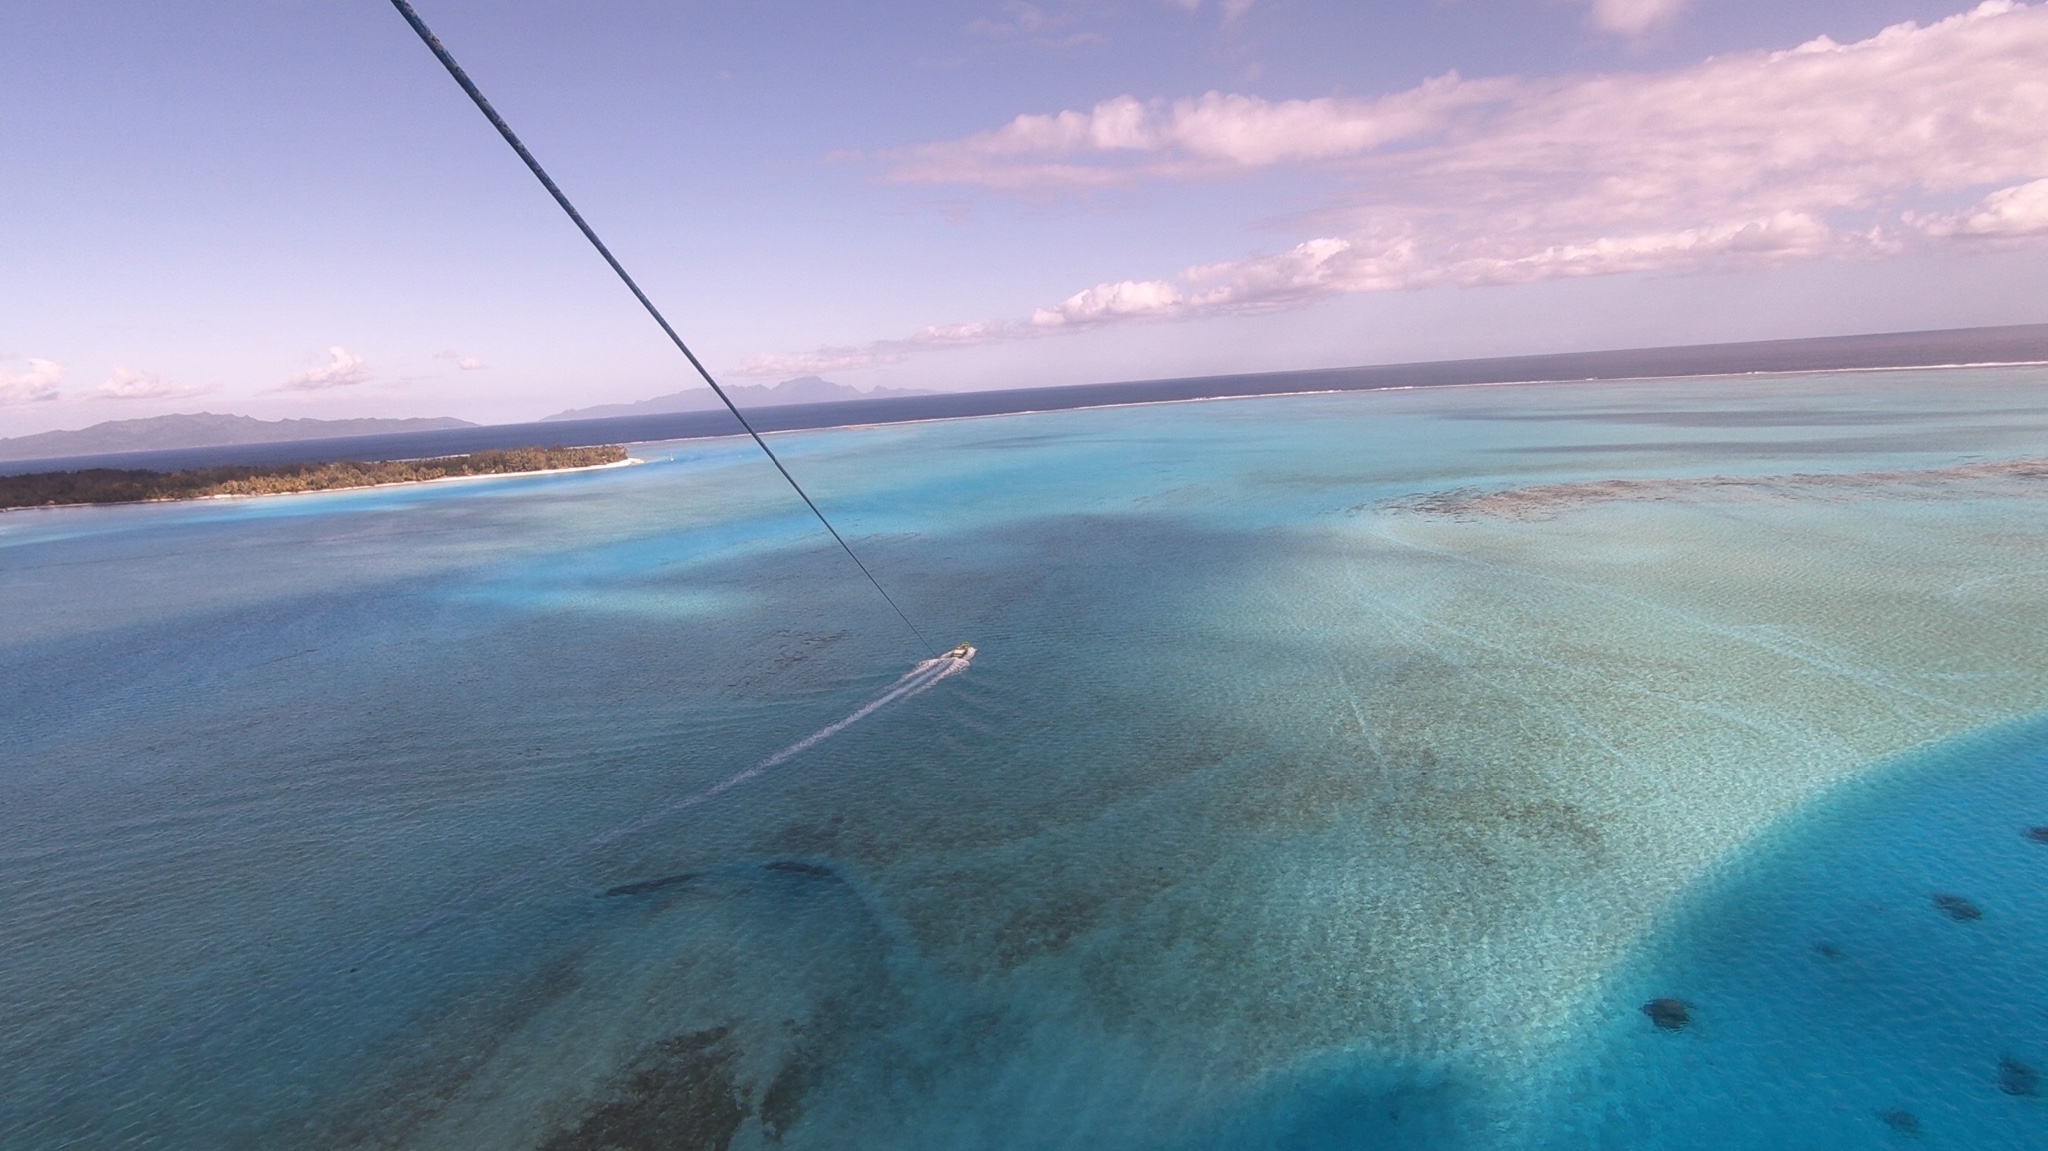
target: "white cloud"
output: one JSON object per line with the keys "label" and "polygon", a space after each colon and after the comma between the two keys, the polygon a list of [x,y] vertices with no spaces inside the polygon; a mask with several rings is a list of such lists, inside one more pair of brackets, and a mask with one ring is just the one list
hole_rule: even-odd
{"label": "white cloud", "polygon": [[1629,36],[1639,36],[1656,28],[1674,22],[1690,5],[1688,0],[1592,0],[1588,17],[1589,22],[1598,30]]}
{"label": "white cloud", "polygon": [[900,182],[965,184],[1010,191],[1067,191],[1149,180],[1211,179],[1283,163],[1310,163],[1369,182],[1359,204],[1403,210],[1449,201],[1540,203],[1556,191],[1593,194],[1637,212],[1668,206],[1672,196],[1712,203],[1765,194],[1825,201],[1827,209],[1909,189],[1952,189],[2041,172],[2048,94],[2048,8],[1995,0],[1927,27],[1899,24],[1859,43],[1842,45],[1822,37],[1787,52],[1737,54],[1659,73],[1466,80],[1453,73],[1399,93],[1365,100],[1330,97],[1279,101],[1218,92],[1169,102],[1121,95],[1083,111],[1023,115],[990,132],[898,151],[889,176]]}
{"label": "white cloud", "polygon": [[[899,182],[964,184],[1024,195],[1071,194],[1140,181],[1211,180],[1287,164],[1316,171],[1335,206],[1318,213],[1324,234],[1277,253],[1187,268],[1177,279],[1141,277],[1102,283],[1035,311],[1029,320],[963,325],[961,343],[1017,338],[1112,322],[1288,307],[1334,293],[1531,282],[1550,278],[1892,254],[1911,242],[2048,234],[2048,5],[1991,0],[1932,25],[1898,24],[1855,44],[1820,37],[1787,51],[1729,55],[1663,72],[1465,80],[1454,73],[1382,98],[1282,100],[1218,93],[1168,102],[1121,95],[1084,111],[1019,116],[999,129],[897,152],[889,176]],[[825,350],[847,367],[885,363],[942,342],[915,338]],[[1677,12],[1675,4],[1605,5],[1615,22]],[[1974,208],[1943,216],[1914,208],[1964,193],[1984,195]]]}
{"label": "white cloud", "polygon": [[168,399],[190,397],[216,390],[216,385],[182,386],[169,383],[156,373],[131,369],[124,365],[116,365],[107,380],[86,394],[92,398],[121,400],[140,399]]}
{"label": "white cloud", "polygon": [[1099,285],[1075,294],[1057,305],[1036,310],[1031,319],[1032,324],[1042,327],[1089,324],[1109,320],[1165,315],[1176,311],[1184,303],[1181,291],[1174,284],[1156,280],[1142,282],[1126,281]]}
{"label": "white cloud", "polygon": [[1189,268],[1185,278],[1198,289],[1192,303],[1205,310],[1257,310],[1281,306],[1330,291],[1357,291],[1399,287],[1422,266],[1412,241],[1405,237],[1351,238],[1324,237],[1308,241],[1276,255]]}
{"label": "white cloud", "polygon": [[1056,305],[1036,309],[1027,322],[995,321],[952,326],[950,338],[919,337],[829,348],[808,354],[755,356],[741,364],[738,374],[764,377],[870,368],[898,362],[919,351],[1036,337],[1118,322],[1274,311],[1336,294],[1453,286],[1470,287],[1524,283],[1557,278],[1651,271],[1683,264],[1757,265],[1836,252],[1890,250],[1897,242],[1877,233],[1842,234],[1809,214],[1786,212],[1759,218],[1725,220],[1678,230],[1632,232],[1526,250],[1509,244],[1469,246],[1435,259],[1411,235],[1379,234],[1311,239],[1281,253],[1188,268],[1178,284],[1163,280],[1110,282],[1078,292]]}
{"label": "white cloud", "polygon": [[1355,157],[1379,147],[1446,129],[1460,111],[1502,98],[1507,82],[1467,83],[1453,73],[1402,93],[1367,102],[1323,98],[1272,102],[1253,96],[1213,92],[1177,101],[1143,101],[1125,94],[1085,111],[1019,115],[1004,127],[959,140],[904,149],[894,155],[891,178],[899,182],[971,184],[1004,191],[1063,191],[1096,188],[1142,179],[1207,177],[1284,162]]}
{"label": "white cloud", "polygon": [[57,399],[59,394],[55,386],[64,375],[64,367],[55,361],[30,357],[25,373],[17,373],[4,366],[0,366],[0,403],[9,404],[29,403]]}
{"label": "white cloud", "polygon": [[[1257,0],[1221,0],[1218,7],[1226,24],[1242,17],[1256,5]],[[1199,11],[1203,4],[1203,0],[1163,0],[1169,6],[1191,12]]]}
{"label": "white cloud", "polygon": [[1932,236],[1978,237],[2022,237],[2048,234],[2048,178],[1993,191],[1966,212],[1943,215],[1908,214],[1907,223]]}
{"label": "white cloud", "polygon": [[359,385],[373,378],[373,371],[361,357],[348,352],[340,346],[332,346],[327,350],[331,361],[324,366],[295,373],[274,390],[281,391],[319,390]]}
{"label": "white cloud", "polygon": [[449,360],[459,369],[465,371],[486,370],[488,365],[474,357],[465,355],[453,350],[446,350],[436,354],[435,358]]}

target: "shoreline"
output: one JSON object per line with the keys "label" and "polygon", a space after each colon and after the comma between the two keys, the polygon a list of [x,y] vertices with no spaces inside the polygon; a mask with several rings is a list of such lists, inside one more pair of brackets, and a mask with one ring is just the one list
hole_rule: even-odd
{"label": "shoreline", "polygon": [[[394,481],[302,491],[251,493],[225,493],[179,497],[161,497],[136,500],[60,503],[0,508],[0,515],[22,512],[57,511],[99,508],[131,508],[141,506],[167,504],[193,504],[220,501],[251,500],[315,496],[448,483],[513,479],[615,469],[645,464],[646,459],[629,455],[626,459],[599,464],[560,468],[435,477],[425,479]],[[377,462],[409,462],[401,460]]]}
{"label": "shoreline", "polygon": [[[1570,379],[1532,377],[1524,379],[1426,382],[1355,387],[1306,387],[1287,391],[1225,392],[1209,395],[1132,399],[890,419],[851,419],[843,423],[818,423],[779,428],[757,428],[762,437],[776,437],[1072,412],[1317,396],[1466,389],[1735,380],[1946,371],[2002,371],[2048,368],[2048,359],[1712,372],[1676,375],[1592,376]],[[267,497],[275,495],[312,495],[458,481],[499,479],[600,470],[644,464],[648,459],[631,456],[623,460],[587,466],[398,481],[297,492],[230,494],[0,508],[0,513],[72,507],[112,507]],[[682,444],[746,439],[745,431],[721,431],[642,438],[615,438],[609,442],[630,445]],[[386,464],[438,458],[436,453],[377,460]],[[763,414],[777,411],[775,407],[747,412],[758,425]],[[8,461],[0,461],[0,477],[6,477]],[[573,449],[598,446],[594,443],[565,445]],[[248,447],[270,448],[289,445],[261,444]],[[823,407],[829,405],[786,405],[790,407]],[[721,409],[710,415],[730,415]],[[994,393],[955,393],[962,396]],[[169,451],[220,449],[165,449]]]}
{"label": "shoreline", "polygon": [[[1059,413],[1316,396],[1467,389],[1736,380],[1947,371],[2004,371],[2048,368],[2048,359],[1990,361],[1713,372],[1673,375],[1592,376],[1568,379],[1534,377],[1521,379],[1424,382],[1356,387],[1306,387],[1286,391],[1226,392],[1211,395],[1167,396],[1154,399],[1108,399],[1098,402],[888,419],[851,419],[846,422],[758,428],[759,435],[777,437]],[[293,492],[221,494],[0,508],[0,513],[75,507],[113,507],[331,493],[460,481],[500,479],[602,470],[648,463],[646,458],[632,457],[596,465],[528,471],[438,477]],[[630,445],[681,444],[746,439],[745,431],[721,431],[642,438],[615,438],[609,442]],[[398,463],[437,458],[438,453],[388,458],[374,462]],[[748,416],[758,424],[777,408],[749,410]],[[12,473],[5,470],[11,461],[0,461],[0,479]],[[594,443],[565,445],[573,449],[600,446]],[[225,445],[218,449],[164,449],[168,451],[229,449],[238,445]],[[248,447],[271,448],[288,445],[259,444]],[[792,408],[833,406],[829,405],[785,405]],[[999,394],[964,392],[957,395]],[[728,415],[722,409],[708,414]],[[37,463],[62,463],[55,459]]]}
{"label": "shoreline", "polygon": [[[1015,387],[745,408],[747,420],[763,433],[838,428],[1210,399],[1475,386],[1522,386],[1539,383],[1676,381],[1901,371],[2037,369],[2048,365],[2048,323],[1992,327],[1554,353],[1229,373],[1109,382]],[[711,439],[740,433],[730,413],[720,408],[641,415],[480,425],[456,429],[358,435],[312,440],[176,447],[121,447],[0,460],[0,475],[95,468],[177,471],[224,465],[278,465],[339,460],[385,460],[459,455],[542,444],[595,446]]]}

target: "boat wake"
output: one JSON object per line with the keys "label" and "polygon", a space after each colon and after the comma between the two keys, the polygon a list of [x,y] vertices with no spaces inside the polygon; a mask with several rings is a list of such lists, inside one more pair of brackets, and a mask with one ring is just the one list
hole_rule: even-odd
{"label": "boat wake", "polygon": [[946,678],[967,670],[977,649],[964,644],[940,656],[919,662],[886,690],[851,713],[771,755],[751,767],[704,790],[675,801],[628,824],[597,837],[578,850],[577,854],[613,843],[647,829],[683,811],[702,804],[757,777],[821,743],[889,705],[919,695]]}
{"label": "boat wake", "polygon": [[[774,769],[890,705],[918,696],[944,680],[969,669],[976,648],[964,643],[940,656],[919,662],[878,695],[840,719],[771,754],[749,768],[703,790],[674,801],[636,819],[434,909],[372,939],[335,952],[277,990],[284,998],[296,997],[331,979],[336,971],[353,969],[388,955],[441,926],[480,914],[591,852],[647,830],[687,810],[702,805]],[[148,1056],[187,1046],[256,1009],[259,997],[246,994],[179,1028],[153,1044],[139,1045],[109,1066],[98,1081],[127,1074]]]}
{"label": "boat wake", "polygon": [[690,809],[705,804],[783,764],[890,705],[920,695],[943,680],[968,669],[977,649],[964,643],[935,658],[921,661],[872,699],[844,717],[779,750],[750,767],[707,788],[671,802],[568,849],[550,859],[503,878],[461,900],[450,903],[378,940],[376,950],[414,937],[451,920],[468,917],[496,904],[514,891],[531,886],[543,876],[600,849],[646,831]]}

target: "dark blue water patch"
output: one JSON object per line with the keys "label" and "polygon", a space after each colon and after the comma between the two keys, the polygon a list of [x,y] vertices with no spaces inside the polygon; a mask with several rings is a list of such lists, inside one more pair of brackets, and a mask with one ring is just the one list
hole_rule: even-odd
{"label": "dark blue water patch", "polygon": [[1215,1121],[1211,1130],[1182,1147],[1239,1151],[1446,1151],[1493,1146],[1490,1118],[1497,1116],[1500,1099],[1488,1085],[1446,1063],[1410,1061],[1363,1052],[1318,1062],[1277,1077],[1252,1099]]}
{"label": "dark blue water patch", "polygon": [[676,887],[694,882],[700,877],[695,871],[618,884],[602,892],[605,897],[611,898],[643,895]]}
{"label": "dark blue water patch", "polygon": [[[706,877],[700,872],[686,872],[613,885],[602,893],[605,898],[613,898],[645,895],[693,884]],[[831,867],[799,860],[775,860],[762,865],[766,871],[811,880],[840,881],[840,876]]]}
{"label": "dark blue water patch", "polygon": [[2036,718],[1934,747],[1835,792],[1786,822],[1716,874],[1611,983],[1594,1046],[1552,1105],[1548,1146],[1674,1148],[2048,1147],[2048,867],[2048,846],[2033,831],[2048,823],[2048,719]]}

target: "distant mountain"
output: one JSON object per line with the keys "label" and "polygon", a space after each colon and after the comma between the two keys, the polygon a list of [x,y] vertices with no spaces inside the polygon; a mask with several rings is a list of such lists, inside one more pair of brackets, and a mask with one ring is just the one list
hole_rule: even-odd
{"label": "distant mountain", "polygon": [[[932,395],[930,390],[877,387],[867,391],[827,381],[817,376],[806,376],[771,385],[726,385],[725,391],[743,411],[751,408],[898,396]],[[542,422],[653,415],[719,409],[723,406],[708,388],[690,390],[632,403],[602,405],[560,412],[543,418]]]}
{"label": "distant mountain", "polygon": [[103,422],[83,429],[53,431],[0,440],[0,461],[104,454],[108,453],[292,441],[401,432],[476,427],[473,423],[453,418],[359,419],[326,420],[310,419],[259,420],[252,417],[202,412]]}

